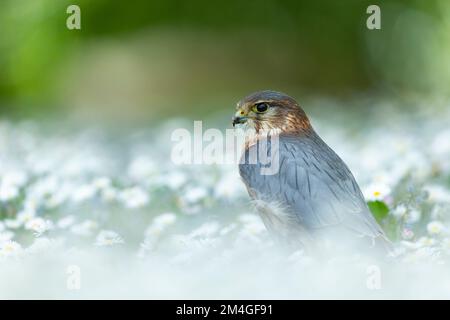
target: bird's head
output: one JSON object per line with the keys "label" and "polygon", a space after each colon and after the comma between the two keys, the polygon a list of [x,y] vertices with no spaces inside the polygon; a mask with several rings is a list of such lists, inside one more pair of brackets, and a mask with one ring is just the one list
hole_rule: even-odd
{"label": "bird's head", "polygon": [[298,133],[308,131],[312,129],[308,118],[297,102],[292,98],[282,93],[273,91],[261,91],[251,94],[238,102],[235,114],[233,118],[233,126],[239,126],[244,129],[253,129],[257,132],[264,131],[286,133]]}

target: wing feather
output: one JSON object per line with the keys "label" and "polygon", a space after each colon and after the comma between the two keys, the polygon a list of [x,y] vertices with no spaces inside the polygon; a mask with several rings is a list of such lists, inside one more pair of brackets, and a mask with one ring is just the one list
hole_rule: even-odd
{"label": "wing feather", "polygon": [[[240,164],[240,173],[248,188],[252,190],[251,194],[259,200],[270,201],[281,203],[286,207],[293,218],[309,230],[313,230],[336,226],[343,227],[359,235],[373,237],[384,236],[383,232],[369,211],[363,196],[352,174],[345,164],[316,134],[311,137],[304,137],[280,136],[277,150],[270,150],[270,140],[268,149],[274,157],[278,152],[280,167],[278,173],[274,175],[261,175],[261,163],[253,164]],[[256,145],[250,148],[257,148]]]}

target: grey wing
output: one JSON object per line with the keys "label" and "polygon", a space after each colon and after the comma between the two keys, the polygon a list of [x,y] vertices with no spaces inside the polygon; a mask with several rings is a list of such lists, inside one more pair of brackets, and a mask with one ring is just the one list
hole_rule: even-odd
{"label": "grey wing", "polygon": [[277,174],[271,175],[262,175],[260,169],[261,165],[242,164],[240,168],[241,174],[248,188],[255,198],[267,201],[273,201],[283,204],[293,217],[309,230],[319,229],[336,226],[345,228],[359,235],[375,238],[380,236],[384,237],[384,233],[371,214],[365,202],[362,194],[352,174],[344,163],[318,136],[312,138],[302,139],[288,137],[279,137],[279,148],[272,148],[272,158],[278,155],[279,163],[279,170]]}

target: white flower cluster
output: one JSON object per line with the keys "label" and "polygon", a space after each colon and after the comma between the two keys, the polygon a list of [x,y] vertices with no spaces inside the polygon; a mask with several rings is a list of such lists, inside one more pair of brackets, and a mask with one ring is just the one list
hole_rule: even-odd
{"label": "white flower cluster", "polygon": [[[176,166],[167,161],[170,150],[170,135],[164,136],[157,132],[145,132],[120,138],[118,142],[107,133],[94,130],[71,132],[55,129],[51,136],[33,123],[14,123],[2,121],[0,125],[0,265],[33,256],[38,252],[82,250],[131,253],[133,259],[152,259],[163,255],[170,264],[187,264],[200,257],[212,257],[222,264],[233,258],[246,259],[244,247],[253,246],[256,252],[265,253],[274,244],[258,216],[252,212],[247,193],[237,174],[237,168],[233,166],[206,165]],[[338,126],[317,124],[318,130],[326,141],[343,157],[355,175],[369,204],[373,203],[374,214],[395,244],[402,261],[409,263],[424,260],[442,262],[450,258],[450,131],[445,127],[449,117],[426,118],[420,127],[396,118],[395,130],[390,130],[391,122],[369,128],[361,128],[361,136],[356,138]],[[296,265],[308,264],[306,256],[297,252],[287,259]],[[152,143],[156,139],[167,143]]]}

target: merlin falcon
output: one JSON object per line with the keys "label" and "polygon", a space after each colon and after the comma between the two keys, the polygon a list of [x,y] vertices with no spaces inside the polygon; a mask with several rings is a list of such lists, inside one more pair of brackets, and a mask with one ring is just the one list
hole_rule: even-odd
{"label": "merlin falcon", "polygon": [[[312,127],[308,117],[296,101],[287,95],[273,91],[262,91],[251,94],[239,102],[233,120],[233,126],[238,126],[248,132],[245,147],[239,167],[239,171],[256,208],[269,232],[284,243],[300,247],[308,251],[328,246],[370,251],[370,247],[388,253],[390,249],[390,243],[382,229],[372,215],[352,174],[344,162],[319,136]],[[266,146],[266,151],[272,158],[277,157],[278,168],[275,173],[267,174],[262,170],[265,164],[260,161],[250,161],[253,155],[259,155],[262,144]]]}

